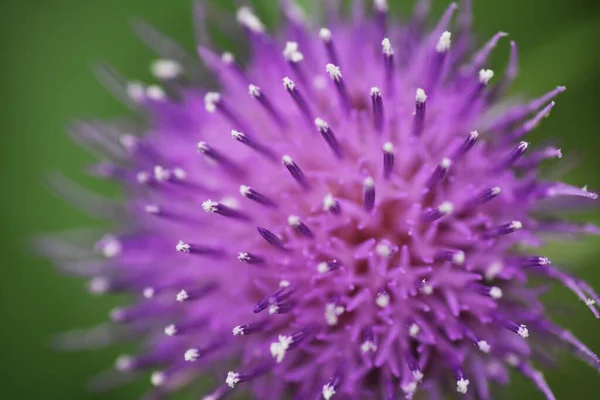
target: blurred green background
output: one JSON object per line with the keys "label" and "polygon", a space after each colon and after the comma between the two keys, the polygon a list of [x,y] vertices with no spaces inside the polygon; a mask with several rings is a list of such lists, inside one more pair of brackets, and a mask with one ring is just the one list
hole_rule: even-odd
{"label": "blurred green background", "polygon": [[[104,395],[91,394],[86,385],[88,377],[112,365],[114,358],[127,347],[72,353],[55,352],[50,347],[50,339],[59,332],[100,323],[118,299],[92,297],[85,291],[83,282],[59,275],[49,262],[36,257],[28,241],[35,234],[70,228],[104,224],[74,210],[42,186],[44,174],[58,170],[104,193],[115,193],[115,188],[86,177],[81,170],[92,158],[71,142],[65,132],[66,123],[74,119],[118,116],[127,111],[96,82],[89,68],[93,61],[106,60],[129,77],[149,81],[148,65],[153,56],[131,33],[129,23],[132,17],[143,17],[192,49],[191,0],[22,0],[0,2],[1,75],[2,183],[2,273],[0,277],[1,318],[0,339],[0,397],[4,399],[135,399],[149,382],[144,380]],[[479,39],[483,40],[502,29],[518,42],[521,60],[516,92],[539,94],[557,85],[566,85],[569,90],[560,96],[550,119],[543,122],[534,135],[537,140],[550,137],[559,138],[564,154],[575,154],[582,164],[566,178],[574,184],[600,190],[600,117],[598,98],[600,91],[600,52],[597,47],[600,34],[600,2],[587,0],[474,0],[476,28]],[[598,399],[600,379],[595,371],[577,360],[565,356],[561,369],[548,372],[547,377],[558,398]],[[591,238],[568,246],[552,246],[550,253],[556,263],[563,261],[600,291],[600,238]],[[549,298],[549,302],[561,301],[574,307],[574,317],[565,319],[574,332],[595,351],[600,352],[600,322],[570,293],[560,290]],[[519,379],[517,385],[498,393],[498,398],[543,398],[528,384]],[[391,1],[393,12],[406,15],[413,2],[407,0]],[[498,48],[495,60],[503,60],[509,51],[507,41]],[[258,0],[261,10],[274,9],[276,0]],[[437,16],[448,0],[433,0]],[[600,223],[600,212],[588,214],[596,223]]]}

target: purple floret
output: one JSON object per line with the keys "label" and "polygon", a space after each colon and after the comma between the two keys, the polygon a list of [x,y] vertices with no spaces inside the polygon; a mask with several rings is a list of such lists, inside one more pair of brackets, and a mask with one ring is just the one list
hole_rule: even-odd
{"label": "purple floret", "polygon": [[503,74],[487,69],[489,55],[506,34],[499,32],[477,52],[471,52],[470,1],[465,0],[460,12],[453,2],[430,32],[424,28],[429,1],[419,0],[410,23],[399,26],[388,14],[386,0],[370,2],[372,16],[355,6],[349,18],[342,18],[330,0],[326,28],[314,28],[291,2],[283,2],[283,32],[273,37],[250,8],[240,7],[236,16],[248,40],[251,57],[244,67],[228,52],[220,56],[201,42],[199,57],[219,83],[219,91],[201,89],[193,77],[196,72],[171,42],[158,41],[164,57],[152,66],[162,86],[128,83],[124,92],[145,119],[144,128],[131,133],[131,126],[80,123],[73,133],[84,142],[103,146],[111,158],[91,170],[119,182],[127,193],[117,233],[107,235],[95,245],[101,256],[86,264],[92,293],[124,292],[135,295],[131,305],[112,311],[117,337],[137,337],[145,342],[137,355],[119,357],[115,366],[122,376],[143,370],[152,370],[150,398],[163,398],[208,375],[220,382],[204,400],[216,400],[238,390],[248,390],[258,399],[399,399],[421,392],[434,400],[442,396],[491,399],[490,384],[506,384],[511,367],[532,381],[549,400],[555,398],[535,364],[552,361],[548,348],[565,348],[600,371],[599,358],[573,335],[549,320],[533,280],[555,280],[566,286],[599,318],[596,292],[536,251],[548,235],[598,234],[598,228],[558,219],[565,204],[596,200],[597,195],[585,189],[543,179],[537,171],[541,163],[563,156],[555,147],[532,148],[525,138],[555,106],[552,99],[566,88],[559,87],[528,103],[514,103],[504,95],[517,74],[517,49],[511,41],[509,64]]}

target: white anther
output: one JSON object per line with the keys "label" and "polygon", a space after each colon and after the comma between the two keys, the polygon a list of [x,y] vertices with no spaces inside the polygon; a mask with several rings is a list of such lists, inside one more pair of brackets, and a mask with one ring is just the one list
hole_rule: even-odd
{"label": "white anther", "polygon": [[416,323],[412,323],[409,328],[409,335],[412,337],[416,337],[420,332],[420,328]]}
{"label": "white anther", "polygon": [[460,265],[464,264],[465,260],[465,253],[461,251],[457,252],[452,255],[452,263],[456,265]]}
{"label": "white anther", "polygon": [[438,207],[439,212],[443,214],[449,214],[453,212],[454,208],[453,204],[450,202],[446,201],[441,204]]}
{"label": "white anther", "polygon": [[329,127],[327,123],[324,120],[320,118],[316,118],[314,122],[317,127],[321,130],[327,129]]}
{"label": "white anther", "polygon": [[133,100],[137,102],[141,101],[145,98],[146,94],[145,86],[140,82],[136,81],[132,81],[134,82],[128,82],[126,86],[126,91],[129,97]]}
{"label": "white anther", "polygon": [[281,363],[282,362],[289,347],[293,342],[293,337],[284,335],[279,335],[278,342],[271,343],[270,348],[271,355],[274,357],[277,363]]}
{"label": "white anther", "polygon": [[213,213],[217,211],[218,209],[219,203],[215,201],[208,199],[202,203],[202,207],[205,212],[209,213]]}
{"label": "white anther", "polygon": [[523,228],[523,224],[519,221],[512,221],[509,226],[511,230],[518,230]]}
{"label": "white anther", "polygon": [[439,53],[447,52],[450,49],[451,45],[451,32],[447,31],[446,31],[442,33],[436,46],[436,51]]}
{"label": "white anther", "polygon": [[428,283],[427,280],[423,279],[422,282],[422,284],[420,290],[423,294],[427,295],[431,295],[433,292],[433,286]]}
{"label": "white anther", "polygon": [[149,85],[146,89],[146,96],[150,99],[156,101],[161,101],[165,99],[167,97],[165,92],[160,86],[156,85]]}
{"label": "white anther", "polygon": [[392,254],[392,250],[391,246],[386,243],[380,242],[382,243],[378,243],[375,250],[378,255],[382,257],[387,258],[391,256]]}
{"label": "white anther", "polygon": [[164,331],[165,335],[170,336],[174,336],[176,335],[178,331],[175,325],[174,324],[170,324],[164,328]]}
{"label": "white anther", "polygon": [[156,386],[160,386],[164,384],[166,380],[166,376],[163,372],[157,371],[158,372],[154,372],[151,376],[151,381],[152,385]]}
{"label": "white anther", "polygon": [[427,97],[426,93],[425,93],[424,89],[420,88],[419,87],[416,91],[416,93],[415,98],[416,102],[423,103],[426,101]]}
{"label": "white anther", "polygon": [[382,148],[384,152],[390,154],[394,152],[394,147],[392,143],[390,142],[386,142],[383,146]]}
{"label": "white anther", "polygon": [[186,290],[181,290],[176,296],[176,300],[179,302],[183,302],[189,299],[189,295]]}
{"label": "white anther", "polygon": [[490,352],[491,348],[487,341],[483,340],[481,340],[477,342],[477,347],[478,345],[479,350],[486,354]]}
{"label": "white anther", "polygon": [[289,215],[287,221],[289,226],[290,225],[292,227],[296,227],[300,226],[301,222],[299,217],[294,215]]}
{"label": "white anther", "polygon": [[587,306],[591,306],[595,304],[596,304],[595,300],[594,300],[590,298],[588,298],[585,302],[585,303]]}
{"label": "white anther", "polygon": [[239,8],[236,15],[237,21],[248,29],[256,33],[261,33],[265,31],[265,27],[258,17],[254,13],[249,7],[244,6]]}
{"label": "white anther", "polygon": [[200,357],[200,353],[198,349],[194,348],[189,348],[184,354],[184,360],[190,362],[194,362]]}
{"label": "white anther", "polygon": [[187,253],[189,253],[191,249],[191,246],[188,244],[180,240],[176,245],[176,250],[180,252]]}
{"label": "white anther", "polygon": [[370,340],[365,340],[360,346],[361,351],[364,353],[372,352],[376,352],[377,351],[377,347],[375,343],[374,342]]}
{"label": "white anther", "polygon": [[332,194],[327,194],[324,199],[323,202],[323,209],[326,211],[328,211],[333,208],[337,205],[337,203]]}
{"label": "white anther", "polygon": [[161,79],[172,79],[178,77],[182,72],[182,67],[177,61],[170,59],[159,59],[154,61],[151,65],[151,72],[154,77]]}
{"label": "white anther", "polygon": [[333,303],[328,303],[325,308],[325,317],[326,321],[329,326],[333,326],[337,325],[338,321],[338,317],[341,315],[345,312],[345,308],[342,306],[337,305]]}
{"label": "white anther", "polygon": [[378,294],[378,295],[375,300],[376,303],[378,307],[383,308],[387,307],[389,305],[390,301],[390,296],[386,293],[385,292]]}
{"label": "white anther", "polygon": [[234,336],[243,336],[245,333],[244,329],[242,326],[238,325],[233,328],[232,332]]}
{"label": "white anther", "polygon": [[468,390],[469,380],[467,380],[463,378],[462,378],[457,381],[457,392],[464,394],[466,394]]}
{"label": "white anther", "polygon": [[229,371],[226,378],[226,383],[230,388],[234,388],[236,384],[240,382],[240,374],[232,371]]}
{"label": "white anther", "polygon": [[452,163],[452,162],[449,158],[445,158],[440,162],[440,166],[445,169],[451,168],[450,167]]}
{"label": "white anther", "polygon": [[230,52],[223,52],[221,56],[221,59],[223,63],[228,64],[232,64],[235,60],[235,59],[234,55]]}
{"label": "white anther", "polygon": [[376,9],[381,12],[386,12],[388,9],[388,1],[386,0],[374,0],[374,4]]}
{"label": "white anther", "polygon": [[332,34],[330,30],[326,28],[321,28],[319,32],[319,35],[320,39],[326,42],[329,42],[332,38]]}
{"label": "white anther", "polygon": [[525,325],[520,325],[517,331],[517,332],[522,338],[526,338],[529,336],[529,332]]}
{"label": "white anther", "polygon": [[160,213],[160,208],[158,205],[154,204],[151,204],[144,206],[144,210],[148,213],[152,214],[156,214]]}
{"label": "white anther", "polygon": [[497,300],[498,299],[502,298],[503,294],[501,288],[497,287],[491,287],[489,293],[490,297]]}
{"label": "white anther", "polygon": [[327,262],[322,262],[317,265],[317,272],[324,274],[330,271],[329,266]]}
{"label": "white anther", "polygon": [[324,400],[330,400],[336,393],[334,386],[329,384],[324,385],[322,389],[322,393]]}
{"label": "white anther", "polygon": [[221,98],[221,97],[220,93],[214,92],[207,92],[204,98],[204,102],[206,111],[210,113],[214,113],[216,110],[216,105],[220,102]]}
{"label": "white anther", "polygon": [[279,283],[279,287],[282,288],[288,287],[290,286],[290,282],[287,280],[281,280]]}
{"label": "white anther", "polygon": [[126,371],[131,370],[134,366],[134,358],[128,355],[120,355],[115,361],[115,368],[119,371]]}
{"label": "white anther", "polygon": [[394,54],[394,51],[391,42],[389,38],[384,38],[381,43],[382,44],[383,52],[386,56],[390,56]]}
{"label": "white anther", "polygon": [[291,91],[295,89],[295,83],[290,78],[286,77],[284,77],[282,81],[283,83],[284,88]]}
{"label": "white anther", "polygon": [[287,166],[290,166],[294,164],[293,159],[288,155],[284,155],[282,158],[282,163]]}
{"label": "white anther", "polygon": [[149,299],[153,298],[155,296],[156,292],[154,288],[152,287],[148,287],[144,288],[142,293],[144,298]]}
{"label": "white anther", "polygon": [[492,70],[488,69],[483,69],[479,71],[479,80],[481,84],[487,85],[492,78],[494,77],[494,73]]}
{"label": "white anther", "polygon": [[271,304],[268,309],[269,314],[271,315],[276,314],[279,310],[279,306],[276,304]]}
{"label": "white anther", "polygon": [[503,268],[503,264],[501,262],[497,261],[490,264],[485,272],[485,277],[487,281],[490,281],[494,279],[498,274],[502,272]]}
{"label": "white anther", "polygon": [[261,95],[261,91],[259,87],[255,85],[251,84],[249,84],[248,89],[249,94],[253,97],[258,97]]}
{"label": "white anther", "polygon": [[371,97],[381,97],[382,95],[382,94],[381,90],[377,87],[373,87],[370,89],[370,93]]}
{"label": "white anther", "polygon": [[330,76],[332,80],[336,81],[340,81],[342,78],[342,74],[340,69],[339,66],[333,65],[335,64],[328,63],[326,66],[326,71]]}
{"label": "white anther", "polygon": [[375,183],[374,184],[374,180],[372,177],[368,177],[363,180],[363,186],[366,188],[373,188]]}
{"label": "white anther", "polygon": [[103,294],[107,292],[110,288],[110,284],[109,280],[104,277],[94,277],[89,281],[88,285],[88,289],[91,293],[96,294]]}
{"label": "white anther", "polygon": [[113,258],[117,256],[121,253],[122,249],[122,245],[118,239],[111,235],[107,235],[102,239],[101,250],[102,254],[107,258]]}

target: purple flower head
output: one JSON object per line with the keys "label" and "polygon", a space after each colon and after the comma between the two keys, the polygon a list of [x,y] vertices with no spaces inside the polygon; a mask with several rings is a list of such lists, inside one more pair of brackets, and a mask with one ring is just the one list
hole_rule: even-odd
{"label": "purple flower head", "polygon": [[123,229],[98,241],[99,258],[87,264],[92,293],[123,292],[135,295],[132,304],[110,313],[118,335],[143,338],[145,343],[137,355],[120,357],[115,366],[121,375],[152,370],[150,399],[168,395],[209,374],[221,382],[204,399],[216,400],[236,390],[249,390],[257,399],[410,399],[417,391],[439,399],[440,393],[490,399],[490,382],[505,384],[511,367],[532,381],[550,399],[555,398],[535,364],[551,361],[548,347],[566,348],[600,371],[599,358],[569,332],[554,324],[546,313],[531,279],[557,280],[567,287],[597,316],[598,294],[536,252],[546,235],[598,234],[598,228],[560,220],[557,211],[598,195],[567,184],[543,179],[536,170],[543,161],[562,157],[555,147],[531,148],[525,137],[549,114],[561,86],[530,102],[506,105],[503,97],[517,73],[517,49],[512,41],[508,66],[502,74],[487,69],[488,57],[505,33],[498,33],[479,50],[471,52],[470,0],[463,1],[461,12],[453,2],[432,30],[425,29],[429,0],[418,0],[412,20],[402,27],[389,17],[386,0],[375,0],[365,12],[360,1],[346,20],[329,0],[326,27],[315,29],[292,2],[283,2],[284,28],[274,37],[250,8],[240,7],[236,16],[247,37],[252,56],[244,67],[229,53],[217,54],[201,43],[199,58],[219,82],[219,91],[204,90],[197,82],[198,71],[177,45],[144,28],[144,33],[163,55],[151,68],[162,86],[128,82],[122,91],[145,119],[144,127],[127,133],[122,126],[83,123],[74,128],[77,138],[103,147],[111,160],[92,169],[96,174],[118,180],[128,195],[120,214]]}

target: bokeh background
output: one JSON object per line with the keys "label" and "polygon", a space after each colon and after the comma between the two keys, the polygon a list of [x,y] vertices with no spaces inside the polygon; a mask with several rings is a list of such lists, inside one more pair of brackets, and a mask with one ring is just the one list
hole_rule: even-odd
{"label": "bokeh background", "polygon": [[[147,379],[106,394],[94,394],[86,387],[88,378],[113,364],[115,357],[131,346],[72,353],[57,352],[51,348],[51,340],[56,334],[70,329],[91,326],[104,320],[109,309],[124,299],[89,296],[82,281],[59,275],[48,261],[36,257],[29,240],[37,234],[87,225],[106,226],[108,222],[94,220],[72,208],[50,192],[44,184],[45,175],[57,170],[102,193],[117,195],[117,188],[87,177],[81,170],[92,158],[70,141],[64,128],[73,119],[119,116],[128,111],[94,79],[89,67],[94,62],[106,60],[129,77],[150,81],[148,66],[154,56],[131,34],[130,23],[133,17],[143,17],[193,50],[191,0],[20,0],[0,3],[0,70],[1,94],[0,121],[2,136],[0,151],[2,186],[1,202],[0,345],[0,397],[4,399],[34,400],[137,399],[148,384]],[[533,139],[558,138],[564,153],[580,161],[580,167],[567,174],[567,181],[600,190],[600,116],[598,98],[600,91],[600,52],[597,47],[600,34],[600,2],[591,0],[474,0],[476,31],[481,41],[500,30],[506,31],[518,42],[521,59],[519,77],[514,92],[535,95],[559,85],[567,85],[568,91],[560,96],[551,117],[538,128]],[[597,399],[600,395],[600,378],[594,370],[570,357],[564,357],[560,369],[547,372],[547,377],[558,398]],[[577,270],[578,274],[600,289],[600,237],[566,245],[551,245],[549,251],[555,262]],[[561,317],[582,340],[600,353],[600,324],[573,295],[560,289],[547,298],[550,305],[565,304],[572,306],[572,313]],[[517,384],[495,394],[499,399],[543,398],[527,383],[517,378]],[[408,0],[390,0],[393,13],[406,16],[413,2]],[[276,0],[257,0],[258,8],[265,15],[275,16]],[[494,62],[501,66],[508,53],[508,40],[497,51]],[[433,0],[437,16],[450,1]],[[600,211],[579,216],[600,223]],[[213,0],[227,8],[232,1]],[[183,398],[199,399],[200,394]]]}

